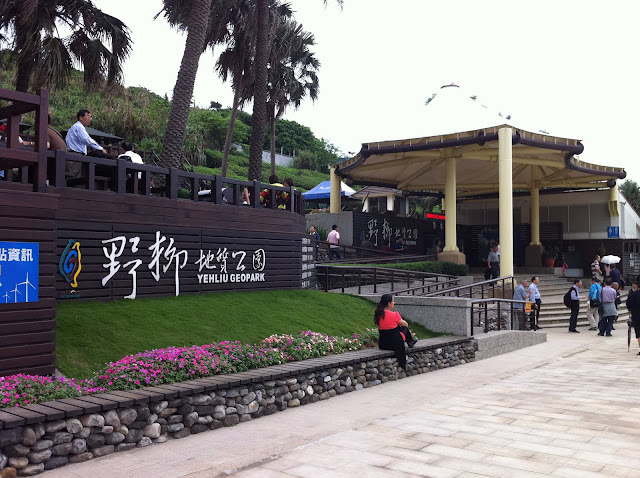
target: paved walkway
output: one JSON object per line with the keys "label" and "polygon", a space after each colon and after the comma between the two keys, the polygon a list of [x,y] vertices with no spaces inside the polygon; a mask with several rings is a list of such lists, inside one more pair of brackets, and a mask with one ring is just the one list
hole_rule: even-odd
{"label": "paved walkway", "polygon": [[410,378],[290,410],[237,426],[118,454],[44,473],[43,478],[160,477],[210,478],[219,476],[254,477],[400,477],[417,476],[466,478],[483,476],[502,477],[640,477],[640,359],[634,338],[629,354],[626,345],[626,328],[619,324],[615,337],[606,339],[591,333],[571,334],[558,330],[549,331],[547,343],[462,366]]}

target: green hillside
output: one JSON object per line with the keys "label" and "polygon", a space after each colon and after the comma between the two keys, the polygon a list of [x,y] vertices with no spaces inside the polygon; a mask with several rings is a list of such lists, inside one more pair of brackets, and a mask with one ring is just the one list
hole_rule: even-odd
{"label": "green hillside", "polygon": [[[171,105],[169,99],[158,95],[143,87],[110,87],[106,89],[86,90],[83,84],[83,72],[75,70],[66,88],[52,90],[50,94],[50,107],[52,115],[52,125],[59,130],[67,130],[75,121],[76,111],[85,108],[91,110],[93,118],[92,127],[132,141],[138,149],[160,153]],[[325,140],[316,138],[310,128],[292,121],[280,120],[276,126],[276,149],[290,155],[295,151],[296,159],[295,168],[278,168],[277,173],[281,178],[292,177],[301,189],[309,189],[324,180],[328,179],[327,166],[338,160],[337,149]],[[188,162],[202,172],[219,174],[225,137],[231,109],[217,109],[218,104],[212,101],[213,109],[191,108],[184,146],[185,155]],[[242,150],[231,155],[228,176],[233,178],[248,179],[248,142],[251,132],[251,115],[240,111],[237,117],[233,140]],[[0,88],[14,89],[15,71],[9,51],[0,51]],[[265,166],[262,181],[267,181],[270,169]],[[33,116],[25,115],[25,122],[33,122]],[[265,137],[265,150],[269,144],[268,137]]]}

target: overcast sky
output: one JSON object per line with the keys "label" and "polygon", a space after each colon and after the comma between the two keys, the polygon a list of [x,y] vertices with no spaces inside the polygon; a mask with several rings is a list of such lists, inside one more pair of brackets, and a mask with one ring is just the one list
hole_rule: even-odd
{"label": "overcast sky", "polygon": [[[512,1],[345,0],[342,11],[333,0],[324,8],[322,0],[291,0],[297,21],[316,36],[315,54],[321,60],[319,100],[305,103],[297,111],[289,110],[284,117],[309,126],[317,136],[329,140],[346,153],[359,151],[363,142],[412,137],[429,111],[424,102],[444,84],[455,82],[488,107],[512,116],[511,124],[535,125],[553,134],[582,140],[585,147],[582,161],[626,168],[629,178],[640,183],[640,168],[636,143],[637,113],[640,109],[638,60],[640,3],[636,0],[606,2],[564,0],[525,2]],[[98,7],[124,21],[131,28],[134,49],[124,68],[126,86],[143,86],[159,94],[171,96],[184,49],[185,35],[169,28],[164,19],[152,20],[163,4],[160,0],[94,0]],[[208,106],[212,99],[230,107],[233,95],[230,85],[221,83],[213,72],[214,56],[209,50],[201,59],[194,95],[198,106]]]}

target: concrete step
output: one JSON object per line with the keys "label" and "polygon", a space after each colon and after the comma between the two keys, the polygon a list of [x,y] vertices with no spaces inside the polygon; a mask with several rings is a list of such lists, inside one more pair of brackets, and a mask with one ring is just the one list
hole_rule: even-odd
{"label": "concrete step", "polygon": [[475,355],[476,360],[487,358],[506,353],[526,347],[535,345],[546,342],[547,338],[545,333],[536,333],[521,331],[491,331],[493,332],[474,334],[474,338],[477,340],[478,350]]}

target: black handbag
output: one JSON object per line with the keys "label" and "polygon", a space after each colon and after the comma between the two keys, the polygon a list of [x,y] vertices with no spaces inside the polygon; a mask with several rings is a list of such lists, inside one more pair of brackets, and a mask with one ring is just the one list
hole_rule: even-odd
{"label": "black handbag", "polygon": [[590,307],[593,308],[598,308],[601,306],[601,302],[599,298],[595,298],[590,300]]}

